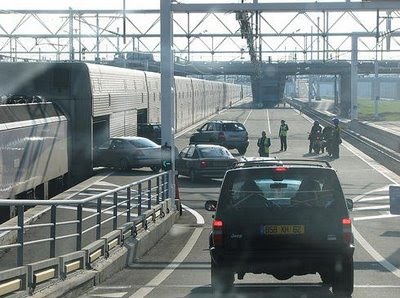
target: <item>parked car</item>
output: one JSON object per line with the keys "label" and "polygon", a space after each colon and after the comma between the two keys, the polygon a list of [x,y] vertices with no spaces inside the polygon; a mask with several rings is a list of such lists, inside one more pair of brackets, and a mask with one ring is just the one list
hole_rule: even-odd
{"label": "parked car", "polygon": [[154,172],[158,172],[161,167],[161,146],[146,138],[133,136],[131,137],[121,137],[111,138],[110,141],[96,148],[94,154],[95,166],[101,166],[117,168],[127,171],[133,168],[150,167]]}
{"label": "parked car", "polygon": [[147,138],[160,145],[161,145],[161,124],[159,123],[139,123],[138,125],[137,132],[138,136]]}
{"label": "parked car", "polygon": [[243,155],[246,151],[249,144],[248,135],[245,126],[241,123],[236,121],[226,120],[214,120],[206,123],[193,134],[190,138],[190,144],[211,144],[220,145],[225,147],[229,149],[238,149],[239,154]]}
{"label": "parked car", "polygon": [[218,202],[210,200],[206,202],[206,209],[216,211],[209,240],[209,249],[211,257],[211,281],[214,292],[225,292],[233,286],[235,272],[240,280],[246,273],[263,274],[270,274],[279,280],[286,280],[294,275],[319,274],[324,284],[331,285],[334,294],[349,296],[353,293],[353,265],[354,243],[351,221],[348,210],[352,210],[352,200],[345,200],[341,186],[336,173],[327,162],[300,160],[265,160],[258,162],[252,160],[227,171],[223,181]]}
{"label": "parked car", "polygon": [[237,161],[226,148],[218,145],[190,145],[186,147],[180,152],[176,161],[176,169],[180,175],[184,175],[189,176],[192,182],[196,181],[199,178],[222,178],[225,174],[226,170],[231,168]]}

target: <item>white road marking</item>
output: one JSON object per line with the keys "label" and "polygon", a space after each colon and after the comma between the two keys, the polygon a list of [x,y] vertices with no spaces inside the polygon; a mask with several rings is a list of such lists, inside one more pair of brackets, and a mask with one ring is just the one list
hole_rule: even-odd
{"label": "white road marking", "polygon": [[183,208],[191,213],[195,216],[197,224],[200,225],[204,225],[205,222],[203,217],[196,211],[183,204],[182,205]]}
{"label": "white road marking", "polygon": [[358,201],[360,202],[376,201],[383,200],[389,200],[389,196],[385,195],[387,196],[379,196],[373,197],[363,198]]}
{"label": "white road marking", "polygon": [[144,297],[150,293],[154,289],[160,285],[167,277],[171,275],[174,271],[186,258],[193,248],[197,241],[200,236],[203,229],[201,228],[196,228],[188,241],[184,247],[172,262],[156,276],[148,283],[133,294],[129,298],[140,298]]}
{"label": "white road marking", "polygon": [[382,215],[371,216],[357,217],[353,218],[354,221],[358,221],[369,220],[375,219],[390,218],[399,217],[400,215],[384,214]]}
{"label": "white road marking", "polygon": [[354,226],[353,227],[353,233],[355,238],[371,256],[385,268],[399,278],[400,278],[400,269],[399,269],[389,262],[371,246],[362,236]]}
{"label": "white road marking", "polygon": [[370,210],[377,210],[386,209],[390,208],[390,205],[380,205],[378,206],[371,206],[365,207],[353,208],[353,211],[357,211]]}
{"label": "white road marking", "polygon": [[125,296],[125,295],[129,293],[127,292],[116,292],[112,293],[105,293],[93,294],[89,294],[89,296],[94,297],[102,297],[117,298],[121,298]]}
{"label": "white road marking", "polygon": [[251,110],[243,123],[243,124],[247,124],[246,123],[253,111],[254,110]]}
{"label": "white road marking", "polygon": [[266,109],[267,117],[267,121],[269,134],[270,136],[272,132],[271,131],[270,119],[269,115],[269,111],[270,110]]}
{"label": "white road marking", "polygon": [[[69,206],[58,206],[57,209],[61,209],[72,210],[76,211],[77,209],[77,207]],[[87,212],[93,213],[97,213],[97,209],[89,208],[82,208],[82,211]],[[117,216],[127,216],[125,212],[123,215],[124,210],[123,212],[117,212]],[[102,214],[106,214],[113,215],[113,211],[104,211],[106,212],[102,212]],[[136,217],[137,215],[138,214],[131,213],[131,216]],[[142,208],[146,207],[147,209],[147,205],[142,205]]]}

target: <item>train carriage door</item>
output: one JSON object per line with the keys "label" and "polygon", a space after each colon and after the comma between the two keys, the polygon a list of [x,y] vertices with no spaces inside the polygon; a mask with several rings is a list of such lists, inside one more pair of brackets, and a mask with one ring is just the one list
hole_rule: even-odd
{"label": "train carriage door", "polygon": [[109,139],[110,131],[109,133],[110,122],[109,115],[105,116],[95,117],[93,121],[93,147],[96,148],[107,142]]}
{"label": "train carriage door", "polygon": [[138,125],[144,123],[148,123],[148,109],[146,108],[144,109],[138,109],[137,112],[137,123]]}

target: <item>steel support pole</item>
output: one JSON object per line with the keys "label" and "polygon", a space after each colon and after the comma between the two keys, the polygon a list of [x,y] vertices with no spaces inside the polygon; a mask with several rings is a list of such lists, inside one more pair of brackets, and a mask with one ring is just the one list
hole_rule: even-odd
{"label": "steel support pole", "polygon": [[100,62],[99,49],[100,42],[99,39],[100,32],[99,25],[99,16],[97,12],[96,17],[96,59],[95,59],[98,64]]}
{"label": "steel support pole", "polygon": [[174,73],[173,50],[173,18],[171,0],[160,0],[161,48],[161,124],[162,122],[161,131],[162,145],[170,148],[171,171],[169,171],[169,181],[172,183],[168,183],[169,193],[173,198],[175,190],[174,180],[175,164],[175,156],[174,129],[175,125],[174,121],[175,117],[174,104],[173,75]]}
{"label": "steel support pole", "polygon": [[357,87],[358,65],[358,36],[353,34],[352,39],[352,43],[351,64],[351,109],[350,113],[351,117],[351,120],[355,120],[358,119],[358,114],[357,93]]}
{"label": "steel support pole", "polygon": [[73,13],[72,8],[69,8],[69,60],[72,61],[74,60],[74,54],[73,37]]}

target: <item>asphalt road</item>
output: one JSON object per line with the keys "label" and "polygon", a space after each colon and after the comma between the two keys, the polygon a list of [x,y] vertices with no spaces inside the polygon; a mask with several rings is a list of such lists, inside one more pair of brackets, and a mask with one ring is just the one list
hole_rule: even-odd
{"label": "asphalt road", "polygon": [[[400,182],[400,178],[379,165],[346,142],[341,145],[340,159],[331,160],[325,155],[309,155],[307,137],[312,125],[308,118],[291,109],[254,110],[235,108],[222,113],[214,118],[223,119],[235,119],[243,122],[249,131],[250,145],[246,156],[256,156],[257,149],[256,142],[263,129],[271,135],[272,147],[272,154],[284,158],[308,158],[329,160],[337,171],[347,198],[353,198],[355,205],[352,214],[356,245],[354,260],[355,270],[355,289],[352,297],[400,297],[400,217],[389,215],[388,185]],[[221,180],[216,180],[191,183],[188,178],[180,177],[179,182],[181,197],[186,208],[183,215],[166,236],[146,255],[131,267],[125,269],[97,287],[92,289],[81,297],[212,297],[210,282],[210,259],[208,251],[208,237],[212,220],[212,214],[204,210],[204,202],[209,199],[217,199]],[[268,275],[255,275],[249,274],[241,281],[235,280],[234,290],[225,297],[332,297],[331,288],[323,287],[318,275],[310,275],[295,277],[285,281],[280,281]],[[288,144],[288,152],[279,152],[278,128],[281,119],[285,119],[289,125]],[[176,144],[179,149],[187,145],[190,131],[177,139]],[[110,176],[106,179],[109,183],[124,184]]]}

